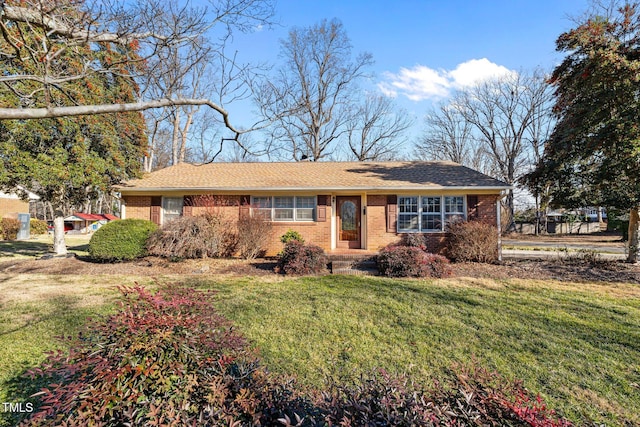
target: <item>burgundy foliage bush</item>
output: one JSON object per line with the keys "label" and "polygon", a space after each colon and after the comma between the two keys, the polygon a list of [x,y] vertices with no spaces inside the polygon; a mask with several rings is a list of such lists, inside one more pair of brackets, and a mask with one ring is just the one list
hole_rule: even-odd
{"label": "burgundy foliage bush", "polygon": [[378,269],[381,275],[389,277],[432,277],[437,278],[448,277],[452,274],[452,270],[447,259],[442,256],[426,252],[420,248],[415,246],[389,246],[381,250],[377,258]]}
{"label": "burgundy foliage bush", "polygon": [[30,372],[31,379],[38,381],[48,380],[50,385],[39,394],[40,406],[30,419],[23,422],[25,426],[93,425],[97,426],[188,425],[278,425],[277,419],[287,415],[287,407],[297,404],[287,382],[275,383],[260,365],[253,352],[247,349],[245,339],[236,332],[228,321],[217,314],[204,294],[189,288],[172,285],[153,294],[142,288],[122,288],[125,298],[122,310],[102,323],[94,323],[85,335],[76,340],[69,354],[52,353],[43,366]]}
{"label": "burgundy foliage bush", "polygon": [[320,405],[326,412],[325,419],[330,425],[350,427],[363,426],[492,426],[550,427],[570,427],[571,423],[546,407],[539,396],[534,397],[519,383],[508,382],[494,372],[493,373],[474,365],[469,368],[457,368],[457,375],[448,381],[437,383],[429,390],[419,389],[404,376],[393,377],[382,371],[369,378],[363,378],[357,384],[345,385],[330,383],[328,391],[323,392]]}
{"label": "burgundy foliage bush", "polygon": [[276,269],[278,272],[282,272],[286,274],[300,275],[319,274],[326,270],[328,259],[323,249],[318,246],[309,244],[304,244],[297,240],[291,240],[285,246],[283,250],[279,255],[278,263]]}

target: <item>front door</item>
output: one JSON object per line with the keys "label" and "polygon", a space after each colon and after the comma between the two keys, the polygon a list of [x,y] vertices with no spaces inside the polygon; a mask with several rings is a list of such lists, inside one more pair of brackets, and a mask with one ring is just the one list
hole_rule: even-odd
{"label": "front door", "polygon": [[338,196],[336,199],[337,218],[338,218],[337,230],[338,234],[337,239],[337,248],[350,248],[357,249],[361,248],[361,234],[360,230],[361,220],[360,196]]}

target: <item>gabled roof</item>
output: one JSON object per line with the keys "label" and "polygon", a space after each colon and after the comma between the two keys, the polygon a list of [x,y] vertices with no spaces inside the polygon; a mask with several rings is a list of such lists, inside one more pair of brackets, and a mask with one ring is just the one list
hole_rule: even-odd
{"label": "gabled roof", "polygon": [[470,189],[499,190],[511,188],[508,184],[456,163],[449,162],[271,162],[256,163],[214,163],[199,165],[183,163],[153,172],[140,179],[131,180],[119,186],[119,191],[125,194],[148,191],[196,190],[201,191],[300,190],[417,190],[450,188],[448,189]]}

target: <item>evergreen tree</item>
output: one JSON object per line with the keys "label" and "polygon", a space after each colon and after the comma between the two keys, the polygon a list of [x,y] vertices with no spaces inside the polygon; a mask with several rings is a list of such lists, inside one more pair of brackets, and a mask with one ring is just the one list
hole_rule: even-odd
{"label": "evergreen tree", "polygon": [[589,206],[607,206],[630,210],[629,239],[629,262],[638,262],[638,212],[640,205],[640,122],[640,16],[637,3],[614,4],[613,8],[596,10],[575,28],[561,35],[557,41],[557,50],[568,53],[566,57],[553,73],[550,82],[555,88],[556,101],[554,110],[558,121],[546,146],[542,160],[535,171],[526,177],[527,184],[534,190],[550,186],[554,203],[570,207]]}
{"label": "evergreen tree", "polygon": [[[61,255],[66,253],[63,218],[77,205],[98,194],[109,192],[112,185],[137,174],[146,141],[144,132],[145,124],[141,113],[133,112],[79,117],[32,120],[0,120],[0,187],[11,189],[21,186],[37,193],[43,201],[51,203],[55,213],[54,251]],[[76,43],[72,46],[57,45],[51,35],[45,37],[44,29],[24,22],[2,27],[6,35],[0,39],[0,50],[4,52],[13,51],[12,55],[1,55],[0,61],[6,76],[31,75],[39,78],[12,81],[11,90],[1,92],[0,107],[22,108],[53,107],[109,103],[116,104],[132,102],[138,98],[138,88],[132,76],[135,67],[143,66],[143,62],[130,61],[136,54],[136,43],[124,46],[107,42],[97,43]],[[82,13],[75,2],[64,1],[58,4],[70,16]],[[89,63],[101,63],[105,72],[88,74],[82,72]],[[50,55],[46,60],[38,61],[34,54],[43,50],[43,44],[48,44],[44,50]],[[83,76],[62,82],[53,75]]]}

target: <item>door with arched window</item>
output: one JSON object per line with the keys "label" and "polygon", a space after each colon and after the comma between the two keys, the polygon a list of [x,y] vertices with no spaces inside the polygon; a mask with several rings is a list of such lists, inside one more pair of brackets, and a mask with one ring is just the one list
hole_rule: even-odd
{"label": "door with arched window", "polygon": [[361,248],[361,221],[360,196],[336,196],[337,226],[337,248],[352,248],[354,249]]}

